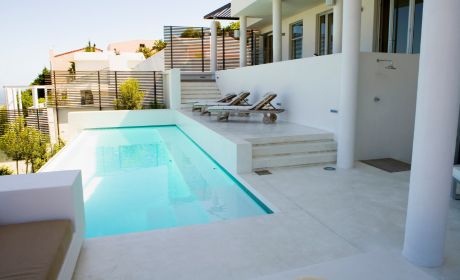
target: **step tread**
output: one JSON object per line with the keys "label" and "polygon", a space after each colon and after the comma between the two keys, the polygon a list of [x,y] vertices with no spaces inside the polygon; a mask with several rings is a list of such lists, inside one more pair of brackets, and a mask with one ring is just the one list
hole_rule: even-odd
{"label": "step tread", "polygon": [[336,162],[337,152],[325,152],[321,153],[302,155],[292,155],[276,156],[256,158],[253,159],[253,169],[260,168],[264,168],[283,167],[304,165],[317,164]]}
{"label": "step tread", "polygon": [[263,138],[255,138],[249,139],[247,140],[253,144],[253,146],[266,145],[283,144],[281,143],[300,142],[310,141],[325,140],[334,140],[334,133],[325,132],[324,133],[297,135],[283,136]]}
{"label": "step tread", "polygon": [[282,155],[304,153],[312,153],[332,151],[336,151],[337,145],[335,141],[329,140],[324,141],[306,142],[300,142],[284,144],[266,145],[261,146],[253,147],[253,157],[259,157],[273,155]]}
{"label": "step tread", "polygon": [[253,160],[264,160],[272,158],[283,159],[287,158],[292,159],[297,158],[310,157],[322,155],[332,155],[337,154],[337,150],[328,150],[328,151],[308,152],[293,153],[285,154],[279,154],[265,155],[253,157]]}

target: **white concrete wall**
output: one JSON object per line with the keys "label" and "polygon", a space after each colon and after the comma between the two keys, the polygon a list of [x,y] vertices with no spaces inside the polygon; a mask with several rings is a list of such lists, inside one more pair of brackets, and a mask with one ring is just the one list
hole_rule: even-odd
{"label": "white concrete wall", "polygon": [[[413,127],[415,114],[415,106],[418,66],[418,55],[372,53],[361,53],[358,106],[357,145],[356,151],[358,159],[368,159],[386,157],[391,157],[409,162],[411,157]],[[275,91],[279,97],[274,101],[281,107],[285,108],[286,112],[280,115],[282,120],[322,129],[336,133],[337,129],[338,114],[332,113],[330,109],[338,109],[340,89],[340,54],[318,57],[305,58],[297,60],[242,68],[217,72],[217,83],[221,92],[238,92],[242,90],[250,90],[252,103],[268,91]],[[376,58],[385,59],[392,59],[397,70],[385,70],[386,63],[377,63]],[[382,101],[374,103],[374,97],[379,97]]]}
{"label": "white concrete wall", "polygon": [[88,128],[121,127],[138,126],[167,125],[175,125],[175,114],[173,110],[167,110],[155,109],[153,110],[130,110],[102,111],[80,112],[70,112],[68,115],[68,140],[74,139],[81,130]]}
{"label": "white concrete wall", "polygon": [[172,109],[181,109],[181,69],[171,69],[164,72],[163,79],[163,90],[164,98],[167,108]]}
{"label": "white concrete wall", "polygon": [[232,174],[247,173],[252,171],[252,144],[244,140],[238,141],[228,139],[218,133],[178,111],[176,113],[176,125],[181,129],[189,136],[213,158],[221,165]]}
{"label": "white concrete wall", "polygon": [[216,72],[217,82],[220,92],[239,92],[246,90],[251,92],[250,101],[255,102],[268,92],[276,92],[278,96],[274,103],[287,110],[281,114],[279,119],[335,132],[337,119],[337,113],[330,113],[330,109],[338,109],[338,100],[340,84],[340,55],[328,55],[330,56],[314,57],[241,68]]}
{"label": "white concrete wall", "polygon": [[[356,154],[359,159],[369,159],[390,157],[407,162],[411,161],[413,134],[414,130],[419,55],[374,53],[361,54],[357,125],[357,138]],[[396,70],[384,69],[388,64],[384,62],[377,63],[376,58],[393,60]],[[373,101],[375,97],[380,98],[378,102]]]}
{"label": "white concrete wall", "polygon": [[144,61],[140,63],[133,68],[133,71],[163,71],[165,70],[164,65],[164,60],[165,52],[166,51],[162,50]]}
{"label": "white concrete wall", "polygon": [[141,62],[146,61],[142,53],[121,53],[119,56],[113,53],[91,52],[80,52],[74,54],[74,59],[76,71],[97,71],[101,70],[122,71],[127,71],[131,70],[137,66]]}
{"label": "white concrete wall", "polygon": [[[317,19],[317,15],[333,9],[333,6],[327,6],[323,3],[313,8],[303,11],[301,11],[297,14],[291,17],[283,18],[282,25],[282,31],[284,34],[282,41],[282,60],[288,60],[290,55],[290,25],[301,20],[303,21],[303,29],[304,33],[303,40],[303,57],[311,57],[316,53]],[[362,13],[361,32],[361,52],[373,52],[374,36],[374,24],[375,4],[375,0],[362,0],[362,5],[363,9]],[[272,32],[272,26],[270,25],[261,28],[261,33]]]}
{"label": "white concrete wall", "polygon": [[22,223],[26,222],[61,219],[68,219],[73,222],[74,230],[73,236],[58,277],[58,279],[71,279],[80,251],[83,242],[85,227],[81,171],[62,171],[60,172],[53,172],[22,175],[0,176],[0,224]]}

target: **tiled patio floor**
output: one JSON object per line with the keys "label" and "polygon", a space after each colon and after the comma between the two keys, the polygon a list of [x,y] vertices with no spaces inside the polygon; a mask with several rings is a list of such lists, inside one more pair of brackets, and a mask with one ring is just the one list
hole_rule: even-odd
{"label": "tiled patio floor", "polygon": [[[263,277],[270,279],[300,279],[296,271],[311,273],[342,267],[344,263],[354,264],[351,270],[367,269],[362,279],[369,279],[365,275],[386,272],[386,279],[419,279],[421,274],[428,279],[432,276],[436,279],[457,279],[460,274],[460,201],[452,201],[446,247],[446,264],[441,268],[420,270],[399,257],[403,241],[409,177],[408,172],[390,174],[366,165],[358,163],[354,170],[344,171],[325,171],[322,166],[271,169],[273,175],[259,176],[253,173],[240,176],[275,206],[279,211],[275,214],[211,224],[161,230],[97,239],[86,240],[75,273],[75,279],[249,279]],[[329,275],[327,279],[340,279]],[[396,256],[387,262],[388,256]],[[311,266],[321,264],[319,269]]]}

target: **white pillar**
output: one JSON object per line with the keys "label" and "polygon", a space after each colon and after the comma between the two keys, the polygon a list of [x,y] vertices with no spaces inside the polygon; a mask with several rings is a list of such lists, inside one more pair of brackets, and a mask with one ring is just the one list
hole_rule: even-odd
{"label": "white pillar", "polygon": [[39,108],[38,95],[38,88],[36,87],[32,87],[32,91],[33,107],[34,109],[38,109]]}
{"label": "white pillar", "polygon": [[245,67],[247,64],[247,17],[245,16],[241,16],[240,19],[240,67]]}
{"label": "white pillar", "polygon": [[13,90],[11,88],[7,87],[6,89],[5,87],[6,98],[7,106],[7,110],[17,110],[17,107],[15,107],[15,99]]}
{"label": "white pillar", "polygon": [[339,107],[338,138],[338,143],[337,166],[343,169],[348,169],[353,168],[354,162],[355,138],[356,124],[357,102],[359,75],[360,40],[361,14],[361,0],[348,0],[344,2],[343,15],[343,41],[341,79],[341,89]]}
{"label": "white pillar", "polygon": [[21,110],[23,109],[22,106],[22,96],[21,94],[22,92],[20,88],[16,88],[17,104],[17,105],[20,111]]}
{"label": "white pillar", "polygon": [[336,0],[336,2],[333,9],[333,53],[340,53],[342,50],[342,29],[343,7],[343,0]]}
{"label": "white pillar", "polygon": [[[460,101],[460,33],[457,28],[460,24],[460,18],[457,13],[460,9],[460,0],[425,0],[422,31],[415,126],[410,187],[403,254],[408,260],[417,265],[432,267],[441,265],[443,261],[446,227],[449,204],[449,194],[452,182],[452,169],[454,158]],[[442,33],[438,24],[442,22]],[[445,38],[448,33],[450,38]]]}
{"label": "white pillar", "polygon": [[273,62],[277,62],[282,61],[282,7],[281,0],[272,0],[273,28],[272,26],[273,32]]}
{"label": "white pillar", "polygon": [[211,31],[210,48],[210,69],[213,74],[217,71],[217,40],[218,34],[217,27],[217,23],[214,19],[211,23],[211,28],[210,26]]}

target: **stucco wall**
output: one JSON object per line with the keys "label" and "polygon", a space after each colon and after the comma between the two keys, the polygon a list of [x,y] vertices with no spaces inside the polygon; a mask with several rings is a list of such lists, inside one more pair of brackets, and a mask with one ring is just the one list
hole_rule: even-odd
{"label": "stucco wall", "polygon": [[[414,127],[418,76],[418,65],[419,55],[371,53],[361,54],[359,91],[356,140],[357,138],[356,154],[359,159],[368,159],[390,157],[409,162],[411,158]],[[396,70],[384,69],[389,64],[385,62],[377,63],[376,58],[393,60]],[[376,97],[381,101],[375,102]]]}
{"label": "stucco wall", "polygon": [[[413,128],[415,116],[416,94],[418,66],[418,55],[375,53],[361,53],[360,71],[356,154],[358,159],[368,159],[384,157],[391,157],[409,162],[411,158]],[[322,129],[336,133],[337,127],[338,114],[330,111],[338,108],[340,93],[341,54],[307,58],[291,61],[242,68],[217,72],[217,83],[222,93],[250,90],[253,102],[266,92],[273,91],[277,93],[279,97],[274,102],[287,110],[281,116],[282,120]],[[396,70],[385,69],[386,63],[377,63],[377,58],[384,59],[392,59]],[[374,101],[375,97],[381,98],[379,102]]]}
{"label": "stucco wall", "polygon": [[286,112],[280,115],[280,119],[335,132],[337,115],[329,110],[338,108],[338,94],[340,86],[340,55],[332,55],[320,57],[314,57],[277,63],[235,69],[216,72],[217,84],[222,94],[247,90],[251,92],[250,101],[255,102],[268,92],[273,91],[279,95],[274,102],[286,109]]}
{"label": "stucco wall", "polygon": [[134,67],[133,71],[163,71],[165,70],[164,63],[165,55],[165,51],[163,50],[145,60],[138,64]]}

